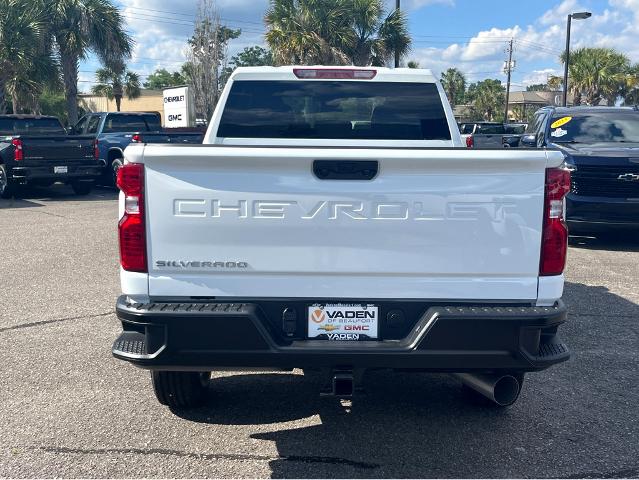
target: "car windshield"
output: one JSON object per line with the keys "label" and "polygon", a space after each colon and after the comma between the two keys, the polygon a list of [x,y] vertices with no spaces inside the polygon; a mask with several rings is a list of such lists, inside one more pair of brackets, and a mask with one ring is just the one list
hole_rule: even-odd
{"label": "car windshield", "polygon": [[60,123],[56,118],[0,118],[0,135],[43,135],[52,134],[65,135],[66,132]]}
{"label": "car windshield", "polygon": [[639,143],[639,113],[631,111],[604,112],[592,112],[580,114],[564,115],[555,115],[550,122],[550,138],[553,143],[584,143],[588,144],[599,143],[615,143],[619,142],[630,143]]}
{"label": "car windshield", "polygon": [[354,81],[234,81],[225,106],[218,132],[218,137],[255,138],[337,139],[416,140],[451,140],[451,135],[443,105],[436,85],[431,83],[397,83]]}

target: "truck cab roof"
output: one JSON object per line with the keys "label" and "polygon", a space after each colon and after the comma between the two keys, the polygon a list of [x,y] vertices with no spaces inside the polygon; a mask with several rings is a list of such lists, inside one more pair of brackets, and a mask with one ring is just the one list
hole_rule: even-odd
{"label": "truck cab roof", "polygon": [[543,112],[552,112],[559,115],[563,114],[567,115],[574,114],[603,113],[612,113],[616,112],[625,113],[636,111],[639,111],[637,106],[627,107],[628,106],[620,107],[598,106],[582,106],[560,107],[547,106],[549,107],[543,107],[538,111]]}
{"label": "truck cab roof", "polygon": [[23,114],[1,114],[0,118],[11,119],[54,119],[58,120],[58,117],[46,115]]}
{"label": "truck cab roof", "polygon": [[[381,82],[387,81],[398,82],[436,83],[436,79],[430,70],[426,69],[392,68],[383,67],[327,66],[290,66],[270,67],[266,66],[258,67],[238,67],[231,76],[231,80],[313,80],[317,79],[326,80],[330,79],[349,80],[367,80]],[[341,75],[337,72],[374,72],[371,78],[360,77],[350,78]],[[324,77],[316,78],[309,76],[302,77],[295,73],[301,71],[312,71],[323,72]],[[326,76],[327,72],[336,72],[334,76]]]}

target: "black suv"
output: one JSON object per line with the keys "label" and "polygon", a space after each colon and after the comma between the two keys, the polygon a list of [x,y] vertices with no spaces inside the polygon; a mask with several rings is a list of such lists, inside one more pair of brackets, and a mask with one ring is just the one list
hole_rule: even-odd
{"label": "black suv", "polygon": [[572,189],[567,197],[566,214],[571,233],[586,233],[605,232],[617,227],[639,229],[639,110],[635,107],[545,107],[536,112],[534,118],[521,142],[521,147],[558,148],[565,154],[567,167],[572,170]]}

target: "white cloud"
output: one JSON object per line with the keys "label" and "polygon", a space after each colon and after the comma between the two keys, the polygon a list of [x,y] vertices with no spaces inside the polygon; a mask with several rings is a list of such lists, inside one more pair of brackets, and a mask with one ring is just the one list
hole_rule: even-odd
{"label": "white cloud", "polygon": [[[129,31],[136,42],[134,53],[130,62],[131,68],[143,75],[147,75],[158,68],[165,68],[169,70],[178,70],[186,58],[187,40],[192,35],[198,6],[198,0],[182,0],[178,3],[172,0],[120,0]],[[240,37],[230,42],[229,55],[233,55],[247,46],[264,43],[263,34],[263,16],[269,0],[217,0],[217,8],[223,24],[235,29],[239,28],[243,31]]]}
{"label": "white cloud", "polygon": [[556,23],[559,18],[564,21],[567,19],[567,15],[574,12],[586,10],[578,2],[577,0],[565,0],[558,5],[546,11],[538,21],[542,25],[551,25]]}
{"label": "white cloud", "polygon": [[504,56],[504,49],[509,38],[517,37],[521,30],[519,26],[507,29],[500,29],[494,28],[488,31],[479,32],[475,37],[471,38],[466,47],[461,55],[461,60],[470,61],[482,58],[486,58],[495,57],[495,55]]}
{"label": "white cloud", "polygon": [[550,76],[557,76],[563,74],[559,69],[551,68],[547,68],[540,70],[535,70],[529,73],[523,78],[521,82],[523,87],[536,84],[542,84],[547,82]]}
{"label": "white cloud", "polygon": [[[455,67],[467,73],[470,82],[487,77],[505,79],[501,71],[505,56],[506,43],[512,36],[515,40],[514,58],[518,61],[514,81],[523,86],[545,79],[546,72],[561,72],[559,57],[564,49],[566,15],[572,12],[588,10],[589,0],[556,0],[555,5],[528,24],[496,27],[476,32],[468,32],[469,38],[436,47],[423,47],[431,42],[417,37],[409,59],[417,60],[423,68],[431,68],[436,75],[450,67]],[[178,69],[185,58],[186,41],[192,33],[198,0],[118,0],[125,12],[129,31],[137,41],[131,65],[132,69],[146,76],[157,68]],[[587,46],[613,47],[627,54],[633,62],[639,62],[639,0],[610,0],[603,11],[594,10],[591,19],[572,21],[572,48]],[[231,42],[229,52],[231,56],[249,45],[264,45],[264,31],[263,16],[269,0],[217,0],[220,15],[224,23],[233,28],[242,28],[242,36]],[[434,5],[455,6],[455,0],[402,0],[402,7],[410,11]],[[97,63],[93,61],[82,67],[83,71],[97,68]],[[395,0],[386,0],[387,8],[394,8]],[[94,75],[83,74],[82,80],[94,80]],[[89,84],[81,83],[83,90]]]}
{"label": "white cloud", "polygon": [[[528,25],[502,28],[493,28],[478,32],[465,42],[457,42],[441,48],[416,48],[410,57],[419,61],[422,67],[432,69],[436,74],[450,67],[455,67],[468,74],[470,82],[489,77],[502,79],[506,78],[500,71],[506,58],[505,47],[511,36],[515,41],[514,58],[517,62],[514,78],[515,89],[546,81],[548,75],[562,74],[559,58],[565,47],[566,16],[572,12],[588,10],[580,0],[563,0]],[[598,12],[593,10],[591,19],[572,21],[571,49],[589,46],[612,47],[626,54],[634,62],[639,62],[639,0],[609,0],[607,8]]]}

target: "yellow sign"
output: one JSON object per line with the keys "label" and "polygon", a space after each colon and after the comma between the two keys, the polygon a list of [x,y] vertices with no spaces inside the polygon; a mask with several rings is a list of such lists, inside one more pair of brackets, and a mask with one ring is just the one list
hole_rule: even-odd
{"label": "yellow sign", "polygon": [[551,126],[552,129],[558,128],[566,124],[572,120],[572,116],[568,116],[559,119],[552,123]]}

